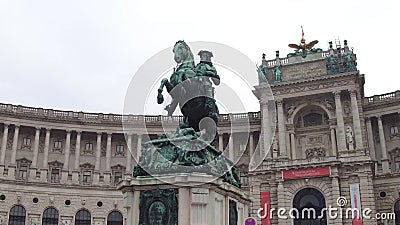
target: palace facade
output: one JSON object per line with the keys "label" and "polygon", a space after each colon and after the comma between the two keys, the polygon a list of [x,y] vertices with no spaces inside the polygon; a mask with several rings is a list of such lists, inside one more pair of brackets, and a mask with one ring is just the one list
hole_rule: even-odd
{"label": "palace facade", "polygon": [[[270,217],[263,219],[263,224],[352,224],[352,218],[340,217],[332,218],[320,209],[330,207],[338,207],[340,197],[348,203],[340,206],[371,209],[373,218],[376,213],[396,213],[400,212],[400,132],[400,91],[369,97],[364,96],[364,75],[357,70],[356,55],[350,50],[345,40],[343,47],[337,44],[326,51],[311,49],[296,52],[280,59],[278,51],[275,59],[267,60],[263,57],[259,75],[259,84],[255,86],[254,93],[260,101],[260,112],[220,115],[220,123],[218,127],[218,149],[225,149],[230,159],[236,159],[243,190],[251,196],[250,216],[255,217],[260,225],[259,211],[266,203],[271,209],[314,208],[320,217],[315,219],[299,218],[282,218],[273,212]],[[86,224],[107,225],[127,224],[122,192],[115,187],[123,179],[131,179],[132,170],[139,155],[142,143],[159,137],[167,130],[174,129],[182,117],[176,116],[117,115],[113,114],[64,111],[7,104],[0,104],[0,224]],[[363,217],[364,224],[395,224],[395,220],[368,219]],[[262,157],[262,163],[255,169],[249,170],[250,157]],[[122,123],[128,123],[136,129],[125,130]]]}

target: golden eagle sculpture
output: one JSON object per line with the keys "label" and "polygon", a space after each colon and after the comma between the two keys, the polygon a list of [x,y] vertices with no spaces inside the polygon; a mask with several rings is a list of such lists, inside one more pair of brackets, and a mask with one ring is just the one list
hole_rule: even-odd
{"label": "golden eagle sculpture", "polygon": [[307,44],[304,38],[304,34],[303,27],[301,27],[302,29],[302,37],[301,41],[299,45],[295,44],[289,44],[288,46],[292,48],[296,49],[296,51],[302,50],[304,51],[312,49],[314,45],[315,46],[318,42],[318,40],[311,41],[311,42]]}

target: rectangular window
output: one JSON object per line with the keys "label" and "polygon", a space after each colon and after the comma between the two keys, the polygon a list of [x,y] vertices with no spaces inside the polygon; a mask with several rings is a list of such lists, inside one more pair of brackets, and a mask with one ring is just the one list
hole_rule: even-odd
{"label": "rectangular window", "polygon": [[116,155],[124,155],[124,146],[122,145],[117,145],[116,148]]}
{"label": "rectangular window", "polygon": [[248,186],[248,177],[243,175],[244,176],[240,176],[240,181],[242,186],[244,187]]}
{"label": "rectangular window", "polygon": [[26,180],[27,178],[27,170],[28,170],[27,166],[20,166],[19,168],[18,179],[21,180]]}
{"label": "rectangular window", "polygon": [[85,148],[86,151],[92,151],[93,149],[93,144],[91,143],[86,143]]}
{"label": "rectangular window", "polygon": [[390,129],[390,134],[393,135],[397,135],[399,133],[398,128],[397,126],[392,126]]}
{"label": "rectangular window", "polygon": [[394,169],[395,171],[393,172],[400,173],[400,156],[396,156],[398,157],[394,157]]}
{"label": "rectangular window", "polygon": [[59,183],[60,179],[60,170],[58,169],[52,169],[51,172],[51,183]]}
{"label": "rectangular window", "polygon": [[89,185],[90,183],[91,185],[91,171],[83,171],[83,181],[82,179],[83,184]]}
{"label": "rectangular window", "polygon": [[122,179],[122,172],[118,172],[120,171],[114,173],[114,185],[116,186]]}
{"label": "rectangular window", "polygon": [[61,149],[62,147],[62,141],[60,140],[58,140],[54,142],[54,148],[57,149]]}
{"label": "rectangular window", "polygon": [[25,137],[24,139],[23,137],[23,146],[30,146],[31,144],[31,139],[29,137]]}

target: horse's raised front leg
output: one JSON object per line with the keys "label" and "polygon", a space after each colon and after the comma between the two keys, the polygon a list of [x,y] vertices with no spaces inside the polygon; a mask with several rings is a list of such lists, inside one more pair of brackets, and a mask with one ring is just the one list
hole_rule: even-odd
{"label": "horse's raised front leg", "polygon": [[162,79],[160,87],[158,89],[157,102],[158,104],[162,104],[164,100],[162,93],[164,85],[165,87],[168,82],[169,85],[168,79],[164,78],[165,79]]}

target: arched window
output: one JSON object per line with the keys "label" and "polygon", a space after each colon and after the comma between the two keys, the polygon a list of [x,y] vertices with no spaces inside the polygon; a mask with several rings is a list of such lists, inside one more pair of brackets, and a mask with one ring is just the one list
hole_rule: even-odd
{"label": "arched window", "polygon": [[400,200],[398,200],[395,204],[394,208],[395,218],[395,225],[400,225]]}
{"label": "arched window", "polygon": [[321,192],[313,188],[305,188],[298,192],[295,196],[293,202],[293,208],[298,210],[294,214],[295,218],[294,221],[294,225],[312,224],[313,225],[327,225],[326,213],[323,209],[327,208],[325,204],[325,199]]}
{"label": "arched window", "polygon": [[75,225],[91,225],[91,215],[89,211],[84,209],[82,209],[76,213],[75,220]]}
{"label": "arched window", "polygon": [[26,212],[25,208],[21,205],[17,205],[13,207],[12,207],[9,214],[9,219],[8,224],[11,225],[25,225]]}
{"label": "arched window", "polygon": [[107,225],[123,225],[123,218],[122,214],[118,211],[113,211],[110,213],[109,214],[107,218]]}
{"label": "arched window", "polygon": [[58,225],[59,217],[59,215],[58,210],[52,207],[49,208],[48,208],[43,212],[42,221],[42,225]]}
{"label": "arched window", "polygon": [[309,113],[303,117],[304,127],[315,126],[322,125],[322,115],[318,113]]}

